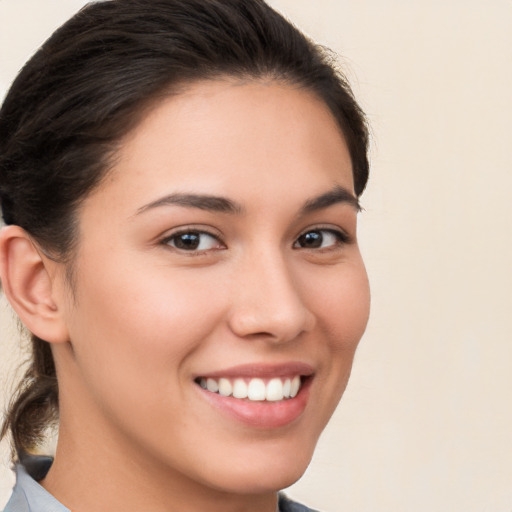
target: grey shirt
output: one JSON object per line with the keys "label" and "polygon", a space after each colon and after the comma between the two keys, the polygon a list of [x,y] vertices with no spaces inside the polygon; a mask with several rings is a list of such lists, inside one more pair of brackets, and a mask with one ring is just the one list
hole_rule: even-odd
{"label": "grey shirt", "polygon": [[[33,478],[28,473],[25,467],[21,465],[17,465],[16,470],[16,483],[11,497],[3,512],[72,512],[58,501],[49,493]],[[279,493],[279,501],[278,512],[318,512],[292,501],[283,494]],[[42,470],[39,470],[39,476]]]}
{"label": "grey shirt", "polygon": [[59,502],[28,474],[22,465],[17,465],[16,470],[16,483],[11,497],[3,512],[69,512],[71,511]]}

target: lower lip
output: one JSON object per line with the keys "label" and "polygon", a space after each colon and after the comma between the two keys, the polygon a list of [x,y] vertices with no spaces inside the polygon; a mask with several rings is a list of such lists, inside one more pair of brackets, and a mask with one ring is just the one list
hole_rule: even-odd
{"label": "lower lip", "polygon": [[303,383],[296,397],[276,402],[266,401],[251,401],[247,399],[238,399],[231,396],[227,397],[206,390],[198,386],[197,388],[208,401],[212,405],[228,415],[249,426],[258,428],[267,429],[283,427],[291,423],[299,418],[305,410],[309,396],[309,390],[311,385],[312,377],[308,377]]}

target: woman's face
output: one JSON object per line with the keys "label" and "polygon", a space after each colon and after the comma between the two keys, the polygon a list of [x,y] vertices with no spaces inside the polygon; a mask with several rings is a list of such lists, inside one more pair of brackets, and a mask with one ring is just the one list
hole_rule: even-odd
{"label": "woman's face", "polygon": [[111,174],[80,208],[79,219],[80,232],[74,271],[74,297],[66,302],[65,317],[71,343],[55,350],[61,387],[62,435],[92,440],[88,449],[134,460],[147,472],[154,469],[209,488],[231,492],[266,492],[285,487],[300,477],[308,464],[318,438],[341,397],[348,380],[355,351],[368,319],[369,301],[367,278],[356,240],[357,202],[353,195],[352,167],[347,147],[335,121],[325,105],[306,90],[274,83],[216,81],[199,83],[157,105],[123,143]]}

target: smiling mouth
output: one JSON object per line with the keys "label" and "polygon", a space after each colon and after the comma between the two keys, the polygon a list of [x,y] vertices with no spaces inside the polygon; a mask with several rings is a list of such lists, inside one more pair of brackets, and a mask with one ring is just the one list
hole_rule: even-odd
{"label": "smiling mouth", "polygon": [[218,378],[206,377],[198,377],[195,381],[201,388],[224,397],[232,397],[236,399],[260,402],[277,402],[291,399],[296,397],[300,390],[304,382],[308,377],[297,375],[287,377],[261,378],[232,378],[222,377]]}

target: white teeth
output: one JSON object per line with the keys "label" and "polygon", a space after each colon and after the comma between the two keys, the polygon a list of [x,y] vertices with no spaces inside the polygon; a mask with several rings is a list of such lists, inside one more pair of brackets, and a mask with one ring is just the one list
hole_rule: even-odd
{"label": "white teeth", "polygon": [[291,382],[291,386],[290,397],[292,398],[296,396],[300,388],[300,383],[301,385],[300,379],[301,378],[297,376],[293,378]]}
{"label": "white teeth", "polygon": [[225,378],[216,379],[212,378],[201,378],[198,383],[202,388],[211,392],[216,393],[226,397],[231,396],[238,399],[247,399],[253,401],[270,401],[275,402],[295,397],[299,392],[301,385],[301,379],[299,375],[292,378],[273,378],[266,382],[260,378],[247,379],[239,378],[232,380]]}
{"label": "white teeth", "polygon": [[206,380],[206,387],[209,391],[213,392],[217,392],[219,389],[219,385],[216,380],[212,379],[213,378],[209,378],[207,379]]}
{"label": "white teeth", "polygon": [[264,381],[258,378],[253,378],[255,379],[251,379],[249,383],[247,397],[251,400],[256,401],[260,401],[265,400],[266,396],[266,387]]}
{"label": "white teeth", "polygon": [[280,378],[274,378],[269,381],[267,385],[266,392],[266,400],[271,401],[278,401],[284,399],[283,390],[283,384]]}
{"label": "white teeth", "polygon": [[285,398],[289,398],[290,397],[291,387],[291,381],[290,379],[286,379],[283,386],[283,395]]}
{"label": "white teeth", "polygon": [[225,396],[230,396],[232,393],[232,387],[231,383],[228,379],[222,378],[220,379],[219,380],[219,389],[218,391],[220,395]]}
{"label": "white teeth", "polygon": [[244,380],[242,379],[237,379],[234,381],[233,390],[233,396],[236,398],[242,399],[248,397],[248,387]]}

